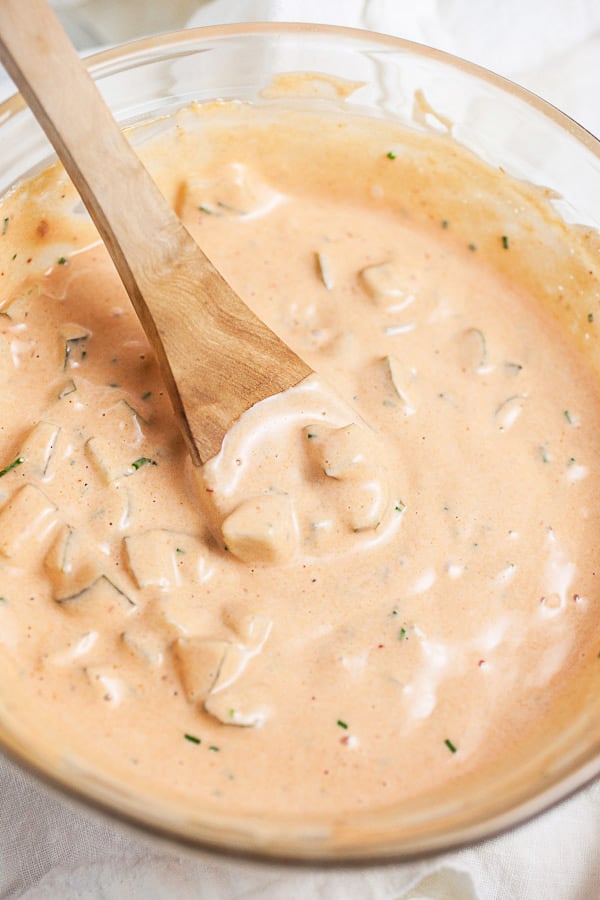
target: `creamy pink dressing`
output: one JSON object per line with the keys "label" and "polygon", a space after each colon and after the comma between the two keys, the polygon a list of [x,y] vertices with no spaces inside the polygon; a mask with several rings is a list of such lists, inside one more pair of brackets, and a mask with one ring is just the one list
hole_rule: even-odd
{"label": "creamy pink dressing", "polygon": [[[63,744],[65,755],[146,793],[186,800],[191,806],[268,813],[331,813],[392,803],[479,771],[551,717],[595,647],[599,601],[595,567],[600,519],[600,409],[596,376],[565,331],[532,291],[544,252],[531,237],[531,219],[548,217],[549,245],[568,241],[534,193],[492,172],[449,143],[404,132],[383,122],[363,127],[317,116],[219,106],[182,113],[179,131],[154,140],[146,153],[161,184],[199,242],[240,295],[320,374],[301,386],[255,407],[232,428],[220,455],[198,474],[188,460],[145,337],[102,248],[90,245],[90,225],[71,214],[72,195],[55,172],[44,176],[44,200],[31,188],[6,206],[6,239],[55,265],[20,285],[16,275],[1,310],[0,656],[33,741]],[[464,191],[480,199],[490,185],[495,212],[467,209]],[[584,262],[571,278],[573,295],[587,291]],[[522,204],[518,227],[503,218],[506,209]]]}

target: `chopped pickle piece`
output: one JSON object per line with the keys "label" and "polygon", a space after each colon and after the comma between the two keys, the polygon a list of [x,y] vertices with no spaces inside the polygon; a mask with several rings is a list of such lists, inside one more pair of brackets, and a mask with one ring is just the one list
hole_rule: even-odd
{"label": "chopped pickle piece", "polygon": [[123,446],[100,437],[92,437],[85,443],[85,452],[107,485],[121,478],[131,475],[135,471],[131,464],[131,452],[124,450]]}
{"label": "chopped pickle piece", "polygon": [[376,530],[379,526],[389,508],[389,496],[385,479],[379,479],[357,484],[353,491],[352,501],[348,508],[348,519],[351,529],[356,532],[368,530]]}
{"label": "chopped pickle piece", "polygon": [[[312,459],[328,477],[341,480],[362,478],[371,471],[377,460],[377,449],[366,428],[352,423],[341,428],[331,428],[327,426],[307,426],[304,430],[308,439],[307,446]],[[308,435],[315,435],[311,439]]]}
{"label": "chopped pickle piece", "polygon": [[248,660],[252,654],[248,653],[244,647],[238,644],[232,643],[228,643],[216,678],[210,689],[211,694],[218,692],[232,685],[244,671]]}
{"label": "chopped pickle piece", "polygon": [[121,640],[127,649],[136,657],[143,662],[155,667],[161,666],[164,659],[163,644],[154,632],[138,627],[132,626],[121,634]]}
{"label": "chopped pickle piece", "polygon": [[48,422],[40,421],[31,431],[22,446],[20,454],[24,461],[24,470],[29,475],[33,475],[42,478],[47,474],[52,456],[60,430],[59,426]]}
{"label": "chopped pickle piece", "polygon": [[128,595],[105,575],[101,575],[92,583],[73,595],[63,597],[57,601],[63,610],[75,613],[85,613],[94,617],[94,621],[101,621],[114,613],[123,614],[129,614],[135,610],[135,604]]}
{"label": "chopped pickle piece", "polygon": [[273,624],[271,618],[263,614],[248,614],[242,609],[227,609],[224,614],[224,620],[236,633],[241,641],[247,649],[256,652],[261,650],[269,635]]}
{"label": "chopped pickle piece", "polygon": [[106,423],[110,425],[111,433],[117,439],[108,439],[99,434],[91,438],[85,444],[86,453],[107,484],[124,477],[132,475],[147,464],[155,467],[157,463],[139,452],[144,440],[144,433],[142,427],[143,419],[135,409],[125,400],[119,400],[105,412]]}
{"label": "chopped pickle piece", "polygon": [[9,558],[17,556],[23,552],[30,552],[33,544],[42,545],[57,523],[57,509],[41,490],[30,484],[26,484],[16,492],[0,511],[0,554]]}
{"label": "chopped pickle piece", "polygon": [[403,284],[405,276],[390,261],[367,267],[360,271],[359,276],[363,287],[376,304],[390,311],[400,311],[414,302],[415,298],[413,294],[405,291]]}
{"label": "chopped pickle piece", "polygon": [[409,399],[405,389],[407,383],[410,379],[410,374],[406,370],[402,363],[394,356],[388,354],[383,361],[385,366],[394,392],[399,400],[403,411],[406,416],[414,414],[416,409]]}
{"label": "chopped pickle piece", "polygon": [[127,536],[124,540],[125,551],[128,565],[138,587],[156,586],[166,590],[187,582],[196,583],[204,581],[210,573],[207,549],[197,538],[165,529],[154,529],[140,534]]}
{"label": "chopped pickle piece", "polygon": [[162,627],[167,627],[168,631],[179,633],[186,636],[205,636],[212,633],[216,618],[213,612],[207,609],[205,601],[192,590],[182,586],[170,593],[162,591],[155,603],[160,616]]}
{"label": "chopped pickle piece", "polygon": [[29,286],[20,294],[16,296],[7,303],[3,305],[0,311],[2,315],[6,316],[15,324],[21,324],[27,319],[31,306],[41,294],[41,284],[36,283]]}
{"label": "chopped pickle piece", "polygon": [[474,327],[466,329],[459,334],[457,338],[457,343],[458,363],[463,372],[479,372],[483,370],[487,367],[488,357],[488,352],[486,339],[484,333],[479,329]]}
{"label": "chopped pickle piece", "polygon": [[65,383],[61,389],[58,394],[58,399],[63,399],[73,393],[77,390],[75,383],[72,379],[68,379]]}
{"label": "chopped pickle piece", "polygon": [[177,545],[177,536],[165,529],[157,529],[124,538],[125,553],[129,568],[135,580],[138,587],[157,586],[164,589],[179,585],[181,581],[180,571],[177,565],[176,549]]}
{"label": "chopped pickle piece", "polygon": [[102,574],[101,565],[91,553],[79,534],[68,525],[62,527],[47,554],[44,561],[46,570],[52,583],[53,597],[57,602],[76,595],[95,582]]}
{"label": "chopped pickle piece", "polygon": [[208,695],[217,679],[226,653],[230,644],[226,641],[194,637],[177,639],[173,644],[173,652],[178,673],[187,698],[190,702],[195,703],[203,701]]}
{"label": "chopped pickle piece", "polygon": [[120,439],[132,446],[138,446],[144,437],[143,429],[141,424],[144,420],[140,415],[138,411],[125,400],[121,399],[115,404],[107,410],[106,416],[111,420],[111,424],[114,431],[118,431]]}
{"label": "chopped pickle piece", "polygon": [[293,556],[297,543],[297,536],[292,505],[288,495],[275,493],[253,498],[242,503],[223,521],[222,532],[227,549],[239,559],[247,563],[258,562],[270,564],[285,563]]}
{"label": "chopped pickle piece", "polygon": [[91,331],[85,327],[75,323],[65,323],[61,328],[61,336],[63,351],[63,369],[70,367],[78,368],[85,359],[86,353],[86,345],[88,340],[91,335]]}
{"label": "chopped pickle piece", "polygon": [[222,166],[212,179],[196,176],[190,176],[181,182],[175,202],[175,208],[178,216],[189,215],[194,210],[203,215],[238,217],[258,216],[267,212],[278,203],[280,195],[274,189],[241,163],[233,162],[225,166]]}

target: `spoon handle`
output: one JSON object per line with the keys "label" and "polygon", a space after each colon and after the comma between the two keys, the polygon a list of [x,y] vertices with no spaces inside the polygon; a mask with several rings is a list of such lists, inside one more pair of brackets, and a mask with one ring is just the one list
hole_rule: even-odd
{"label": "spoon handle", "polygon": [[88,210],[110,254],[157,358],[179,424],[195,464],[208,460],[219,451],[225,433],[246,409],[263,399],[291,387],[310,374],[310,368],[243,303],[196,244],[164,198],[124,136],[46,0],[0,0],[0,58],[50,140]]}

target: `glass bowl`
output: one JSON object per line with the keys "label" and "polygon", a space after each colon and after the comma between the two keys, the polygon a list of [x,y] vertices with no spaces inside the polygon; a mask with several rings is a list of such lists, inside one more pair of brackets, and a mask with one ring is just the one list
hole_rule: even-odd
{"label": "glass bowl", "polygon": [[[118,120],[126,126],[168,116],[191,102],[220,98],[262,103],[275,76],[291,72],[315,72],[324,76],[285,100],[289,104],[336,104],[349,114],[389,117],[422,129],[444,130],[451,121],[453,137],[486,161],[520,179],[553,189],[552,204],[566,222],[600,228],[600,143],[572,120],[525,90],[478,67],[429,48],[377,34],[336,27],[302,25],[264,24],[199,29],[149,38],[97,54],[86,62]],[[331,819],[251,816],[209,812],[142,793],[71,761],[66,753],[34,742],[11,704],[10,685],[0,681],[0,746],[4,752],[46,783],[86,805],[183,845],[263,858],[335,863],[398,860],[439,852],[489,837],[528,819],[585,785],[600,772],[600,700],[591,679],[583,679],[573,702],[550,741],[524,743],[487,771],[432,794],[389,807],[348,814]],[[0,194],[43,168],[54,157],[46,140],[19,96],[0,105]],[[342,101],[331,88],[336,78],[363,85]]]}

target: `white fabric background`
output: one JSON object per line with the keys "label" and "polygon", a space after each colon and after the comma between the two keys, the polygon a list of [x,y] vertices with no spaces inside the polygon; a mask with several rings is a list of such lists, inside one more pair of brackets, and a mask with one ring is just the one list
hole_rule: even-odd
{"label": "white fabric background", "polygon": [[[521,829],[474,848],[424,862],[358,870],[298,870],[236,862],[214,857],[182,854],[65,804],[7,761],[0,759],[0,900],[187,900],[240,900],[247,897],[268,900],[516,900],[600,900],[600,782]],[[437,46],[495,70],[532,89],[577,119],[591,131],[600,136],[600,0],[336,0],[211,0],[199,4],[190,25],[271,19],[355,25],[387,32]]]}

